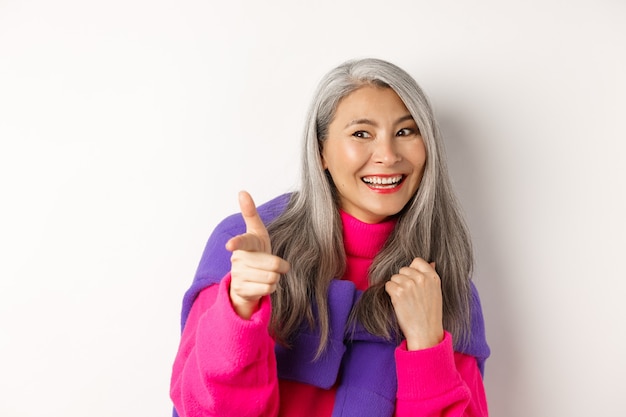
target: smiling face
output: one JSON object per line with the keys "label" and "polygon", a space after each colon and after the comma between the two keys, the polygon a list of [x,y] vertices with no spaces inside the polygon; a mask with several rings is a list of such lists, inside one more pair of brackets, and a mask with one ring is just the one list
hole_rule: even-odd
{"label": "smiling face", "polygon": [[328,129],[328,138],[323,142],[322,157],[323,168],[329,171],[340,197],[340,206],[345,212],[366,223],[377,223],[400,212],[417,191],[421,181],[426,160],[426,151],[416,123],[404,104],[393,89],[366,85],[349,94],[340,101]]}

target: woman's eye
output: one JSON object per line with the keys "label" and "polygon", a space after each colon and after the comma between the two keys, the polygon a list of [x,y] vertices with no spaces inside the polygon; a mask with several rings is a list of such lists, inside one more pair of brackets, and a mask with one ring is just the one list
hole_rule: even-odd
{"label": "woman's eye", "polygon": [[408,136],[414,133],[414,130],[410,128],[405,128],[401,129],[397,132],[397,136]]}
{"label": "woman's eye", "polygon": [[368,132],[364,131],[357,131],[353,133],[352,136],[359,138],[371,138],[371,136]]}

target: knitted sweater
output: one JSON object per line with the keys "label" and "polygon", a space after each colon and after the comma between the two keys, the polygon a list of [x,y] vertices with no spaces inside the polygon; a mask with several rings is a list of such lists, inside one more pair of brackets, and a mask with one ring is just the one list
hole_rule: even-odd
{"label": "knitted sweater", "polygon": [[[216,240],[223,244],[231,236],[239,233],[241,218],[231,217],[219,226],[207,245],[196,279],[185,300],[192,308],[183,313],[184,329],[172,376],[171,396],[180,416],[296,416],[305,415],[322,416],[404,416],[440,415],[451,416],[485,416],[487,408],[480,370],[488,354],[478,299],[474,307],[474,342],[467,353],[453,352],[452,341],[448,332],[438,346],[420,351],[407,352],[405,342],[397,347],[383,342],[360,329],[351,340],[343,340],[343,331],[348,314],[359,292],[354,288],[365,289],[367,282],[364,276],[372,260],[393,228],[393,223],[367,225],[342,213],[347,261],[346,281],[334,281],[328,296],[331,314],[332,339],[326,354],[315,363],[311,360],[315,352],[317,336],[303,331],[290,351],[274,344],[267,329],[271,312],[270,297],[262,299],[259,310],[249,320],[242,320],[233,312],[228,293],[230,278],[227,269],[223,280],[211,278],[215,264],[222,262],[224,254],[217,251]],[[262,219],[268,221],[282,211],[289,197],[283,196],[259,208]]]}

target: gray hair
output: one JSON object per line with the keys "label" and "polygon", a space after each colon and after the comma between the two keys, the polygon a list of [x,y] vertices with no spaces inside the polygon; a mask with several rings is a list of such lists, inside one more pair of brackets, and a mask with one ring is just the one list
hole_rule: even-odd
{"label": "gray hair", "polygon": [[449,180],[441,135],[427,97],[412,77],[399,67],[379,59],[351,60],[330,71],[320,83],[309,110],[305,127],[301,185],[300,191],[293,194],[288,208],[269,228],[274,252],[291,263],[292,270],[282,278],[273,298],[272,328],[279,340],[286,344],[305,319],[312,328],[318,327],[321,335],[318,355],[322,353],[328,341],[329,330],[327,292],[331,280],[342,276],[346,265],[337,193],[331,178],[322,166],[321,151],[337,107],[342,99],[364,85],[373,85],[394,90],[414,118],[426,147],[427,159],[418,191],[399,214],[396,226],[384,247],[374,260],[369,272],[369,286],[352,312],[352,322],[360,322],[371,333],[388,338],[399,337],[400,333],[390,300],[384,289],[384,283],[401,268],[409,265],[416,256],[435,262],[442,281],[444,327],[452,334],[458,346],[468,342],[470,333],[470,276],[473,263],[472,249],[468,231]]}

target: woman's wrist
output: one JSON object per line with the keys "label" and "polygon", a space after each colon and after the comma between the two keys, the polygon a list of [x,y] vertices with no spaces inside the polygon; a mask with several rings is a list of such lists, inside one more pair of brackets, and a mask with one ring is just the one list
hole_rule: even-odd
{"label": "woman's wrist", "polygon": [[239,317],[245,320],[250,320],[253,314],[257,311],[259,307],[260,299],[256,300],[248,300],[241,297],[235,294],[234,295],[231,290],[230,294],[230,298],[231,304],[234,310]]}
{"label": "woman's wrist", "polygon": [[438,345],[442,342],[444,338],[444,333],[442,329],[441,332],[426,336],[412,336],[410,335],[406,337],[406,342],[407,350],[410,351],[422,350],[434,347]]}

